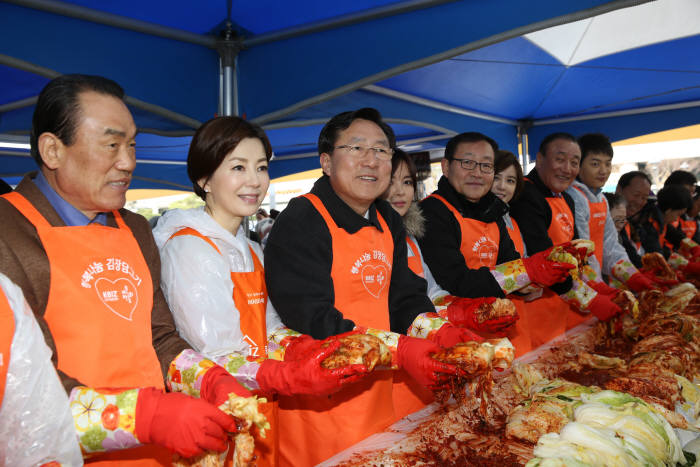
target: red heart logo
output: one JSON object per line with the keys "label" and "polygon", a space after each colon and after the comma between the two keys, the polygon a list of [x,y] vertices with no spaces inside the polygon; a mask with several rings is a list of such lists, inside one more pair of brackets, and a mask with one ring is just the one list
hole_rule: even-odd
{"label": "red heart logo", "polygon": [[95,281],[95,289],[100,299],[113,313],[122,318],[131,321],[138,301],[138,293],[136,288],[129,279],[124,278],[120,278],[114,281],[101,277]]}
{"label": "red heart logo", "polygon": [[386,267],[382,265],[377,266],[365,265],[362,270],[361,273],[362,282],[367,291],[376,298],[379,298],[381,292],[387,285],[389,281],[389,278]]}

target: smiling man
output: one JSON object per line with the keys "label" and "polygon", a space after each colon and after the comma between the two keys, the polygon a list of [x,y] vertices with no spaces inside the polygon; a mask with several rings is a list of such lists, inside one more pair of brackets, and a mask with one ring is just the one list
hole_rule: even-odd
{"label": "smiling man", "polygon": [[190,346],[179,336],[160,288],[160,259],[147,220],[122,208],[135,166],[135,144],[136,126],[124,100],[124,92],[118,84],[101,76],[65,75],[50,81],[39,95],[33,117],[30,149],[40,171],[27,174],[14,191],[0,198],[0,219],[4,220],[0,236],[0,270],[21,288],[39,324],[69,398],[78,442],[83,452],[102,465],[169,465],[173,451],[188,457],[209,450],[225,451],[227,432],[236,430],[235,421],[217,408],[220,394],[246,391],[224,370],[208,360],[201,378],[201,400],[178,393],[162,393],[171,362]]}
{"label": "smiling man", "polygon": [[[406,336],[415,319],[435,310],[427,296],[425,281],[410,271],[407,260],[406,234],[401,217],[386,200],[379,199],[390,184],[395,139],[393,131],[374,108],[340,113],[328,121],[320,133],[318,147],[323,175],[314,185],[309,194],[293,199],[272,225],[265,251],[265,276],[270,299],[284,324],[290,328],[318,339],[326,338],[353,330],[378,336],[393,351],[392,367],[402,368],[417,384],[427,386],[439,383],[437,373],[455,373],[455,367],[437,366],[430,354],[440,349],[434,341]],[[280,398],[280,466],[313,466],[395,421],[393,398],[395,377],[392,371],[374,371],[372,375],[326,398],[300,396]],[[461,329],[444,326],[453,344],[460,341]]]}
{"label": "smiling man", "polygon": [[[572,135],[565,133],[556,133],[548,136],[542,141],[537,154],[535,167],[527,176],[523,192],[518,199],[511,203],[511,215],[518,222],[528,253],[543,251],[555,244],[560,244],[578,238],[574,214],[575,206],[572,197],[564,191],[572,184],[579,172],[581,157],[581,150],[577,141]],[[566,286],[557,286],[546,292],[543,300],[547,301],[541,311],[542,316],[531,316],[530,319],[541,324],[532,340],[534,346],[543,344],[584,320],[588,312],[603,320],[607,320],[621,312],[620,308],[602,293],[598,293],[578,279]]]}

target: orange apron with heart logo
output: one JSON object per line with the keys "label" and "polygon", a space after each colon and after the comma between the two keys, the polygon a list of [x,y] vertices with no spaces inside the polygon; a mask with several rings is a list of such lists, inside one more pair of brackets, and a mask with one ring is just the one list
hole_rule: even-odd
{"label": "orange apron with heart logo", "polygon": [[[312,466],[351,446],[368,436],[384,429],[394,421],[392,397],[392,370],[376,370],[371,374],[329,396],[280,396],[280,465],[297,467]],[[333,284],[334,307],[359,326],[389,330],[389,286],[391,278],[394,246],[391,232],[381,215],[377,213],[383,232],[370,225],[353,234],[337,226],[320,199],[311,193],[305,196],[326,221],[332,240],[332,254],[333,262],[330,272]]]}
{"label": "orange apron with heart logo", "polygon": [[10,361],[10,352],[15,330],[15,324],[13,312],[2,288],[0,286],[0,409],[2,408],[2,404],[6,382],[6,378]]}
{"label": "orange apron with heart logo", "polygon": [[[250,357],[267,356],[267,341],[266,318],[267,293],[264,275],[264,269],[254,250],[249,246],[255,269],[251,272],[230,272],[230,276],[234,285],[233,292],[233,299],[239,314],[238,319],[244,342],[249,346]],[[270,395],[263,394],[270,402],[258,405],[260,412],[265,415],[270,424],[270,429],[266,429],[266,437],[262,438],[254,432],[256,461],[257,467],[274,466],[278,463],[278,454],[277,443],[278,437],[277,404]],[[209,244],[217,253],[223,254],[211,239],[192,228],[186,227],[173,234],[170,238],[186,235],[196,236]]]}
{"label": "orange apron with heart logo", "polygon": [[697,226],[698,228],[697,222],[694,218],[686,219],[682,217],[679,220],[680,226],[687,238],[692,239],[697,231]]}
{"label": "orange apron with heart logo", "polygon": [[412,255],[408,256],[408,265],[411,270],[417,275],[422,278],[425,278],[425,276],[421,260],[420,251],[418,247],[414,241],[408,236],[406,238],[407,242],[407,246]]}
{"label": "orange apron with heart logo", "polygon": [[[530,351],[532,347],[531,345],[528,306],[531,303],[525,302],[523,298],[514,294],[507,296],[514,304],[518,313],[519,318],[506,335],[509,339],[515,348],[515,356],[517,357]],[[514,244],[516,251],[524,258],[524,242],[517,222],[511,218],[512,228],[506,222],[506,227],[509,235]]]}
{"label": "orange apron with heart logo", "polygon": [[497,261],[500,238],[500,234],[498,226],[496,222],[487,223],[472,219],[464,218],[457,209],[441,196],[436,194],[429,195],[439,200],[452,212],[459,224],[462,237],[461,239],[460,250],[465,260],[466,265],[471,269],[477,269],[483,267],[491,268],[495,266]]}
{"label": "orange apron with heart logo", "polygon": [[[44,316],[55,342],[59,369],[89,387],[98,388],[128,388],[151,387],[164,388],[163,374],[152,342],[151,317],[153,302],[153,287],[151,275],[139,245],[118,211],[112,211],[118,228],[99,225],[53,227],[27,199],[16,191],[2,196],[8,201],[34,225],[48,258],[50,266],[50,290]],[[131,466],[170,464],[173,455],[166,449],[153,444],[133,449],[109,452],[90,459],[88,463],[98,465]]]}

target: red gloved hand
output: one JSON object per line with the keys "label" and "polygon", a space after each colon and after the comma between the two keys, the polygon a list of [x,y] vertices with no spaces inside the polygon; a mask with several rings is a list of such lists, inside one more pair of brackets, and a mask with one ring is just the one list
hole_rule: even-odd
{"label": "red gloved hand", "polygon": [[622,309],[611,300],[610,297],[600,293],[598,293],[593,299],[589,305],[588,310],[601,321],[606,321],[622,313]]}
{"label": "red gloved hand", "polygon": [[700,275],[700,262],[689,262],[687,265],[682,268],[682,272],[687,275]]}
{"label": "red gloved hand", "polygon": [[451,323],[447,322],[442,326],[433,334],[429,336],[429,339],[436,343],[440,346],[446,348],[452,347],[459,343],[472,341],[483,342],[484,338],[474,333],[466,328],[460,328],[455,326]]}
{"label": "red gloved hand", "polygon": [[441,386],[445,377],[452,375],[457,375],[463,373],[454,365],[443,363],[433,359],[431,355],[439,351],[438,345],[428,340],[400,335],[397,351],[398,364],[416,380],[421,384],[427,387],[434,387]]}
{"label": "red gloved hand", "polygon": [[234,393],[239,396],[244,397],[251,397],[252,393],[244,387],[230,374],[222,366],[216,366],[211,368],[207,371],[202,379],[200,393],[200,397],[210,403],[217,407],[228,400],[230,393]]}
{"label": "red gloved hand", "polygon": [[135,416],[135,432],[141,442],[147,444],[152,443],[165,447],[182,456],[189,458],[210,451],[224,452],[227,447],[227,433],[233,433],[237,431],[235,420],[211,404],[201,399],[196,399],[181,393],[164,393],[154,388],[144,388],[139,390]]}
{"label": "red gloved hand", "polygon": [[677,285],[680,281],[673,279],[663,279],[659,278],[652,273],[654,272],[648,271],[640,271],[644,276],[650,280],[659,287],[665,290],[673,286]]}
{"label": "red gloved hand", "polygon": [[282,362],[270,359],[263,361],[257,373],[256,379],[262,390],[268,392],[273,392],[284,395],[294,395],[298,394],[313,395],[321,395],[330,394],[339,390],[343,385],[351,383],[360,379],[366,375],[368,371],[366,365],[351,365],[335,369],[324,369],[320,363],[336,351],[341,346],[340,342],[333,342],[325,348],[320,347],[320,341],[317,349],[308,353],[309,357],[298,360],[286,361]]}
{"label": "red gloved hand", "polygon": [[612,298],[616,296],[620,291],[617,289],[609,286],[601,281],[591,281],[586,283],[597,292]]}
{"label": "red gloved hand", "polygon": [[507,316],[486,321],[479,323],[477,312],[482,305],[491,304],[497,299],[494,297],[482,297],[480,298],[460,298],[452,302],[446,309],[448,320],[456,326],[468,328],[478,333],[500,333],[516,322],[518,318],[517,314],[513,316]]}
{"label": "red gloved hand", "polygon": [[290,361],[301,360],[307,357],[314,349],[318,348],[320,341],[317,340],[308,335],[300,335],[300,336],[293,338],[290,343],[286,346],[284,354],[284,361]]}
{"label": "red gloved hand", "polygon": [[552,248],[522,259],[526,271],[531,282],[544,287],[548,287],[565,280],[569,275],[569,271],[575,267],[572,264],[554,261],[547,259],[547,257],[551,252]]}
{"label": "red gloved hand", "polygon": [[634,274],[627,280],[626,285],[628,287],[633,291],[637,293],[647,290],[658,288],[656,284],[649,278],[640,272]]}

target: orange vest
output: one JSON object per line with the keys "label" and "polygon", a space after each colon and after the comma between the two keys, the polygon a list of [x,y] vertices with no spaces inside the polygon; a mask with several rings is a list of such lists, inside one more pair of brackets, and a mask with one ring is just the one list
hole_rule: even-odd
{"label": "orange vest", "polygon": [[418,247],[412,239],[408,236],[406,237],[407,243],[407,248],[411,251],[412,255],[407,257],[409,268],[417,275],[422,278],[426,277],[425,276],[421,260],[420,251]]}
{"label": "orange vest", "polygon": [[[112,211],[118,228],[96,225],[61,227],[53,227],[25,197],[15,191],[2,196],[8,201],[34,225],[49,260],[50,268],[50,288],[44,317],[54,338],[59,369],[89,387],[104,388],[165,387],[159,361],[152,344],[151,319],[153,300],[153,286],[150,272],[136,240],[118,211]],[[134,466],[151,466],[171,463],[172,454],[166,449],[153,444],[133,449],[109,452],[86,461],[94,465]]]}
{"label": "orange vest", "polygon": [[[392,397],[392,371],[377,371],[361,380],[329,396],[306,396],[280,397],[280,466],[312,466],[353,445],[371,434],[381,431],[395,421]],[[392,235],[381,214],[377,213],[382,231],[368,225],[352,235],[337,225],[319,198],[311,193],[305,196],[325,220],[331,236],[333,262],[330,270],[333,285],[334,307],[342,312],[344,317],[353,321],[358,325],[386,330],[390,329],[389,312],[389,285],[391,280],[394,247]]]}
{"label": "orange vest", "polygon": [[604,232],[606,219],[608,214],[607,204],[605,200],[597,202],[591,202],[581,188],[574,186],[575,189],[579,190],[587,201],[589,206],[589,239],[594,242],[595,246],[594,254],[602,270],[603,264]]}
{"label": "orange vest", "polygon": [[[527,304],[527,309],[531,344],[532,348],[536,348],[548,342],[565,332],[567,328],[567,317],[570,313],[574,313],[566,303],[556,294],[548,289],[544,289],[543,296],[536,300]],[[552,212],[551,222],[548,228],[548,234],[554,245],[569,241],[574,237],[574,228],[573,215],[563,196],[545,198]],[[529,179],[525,178],[525,182],[532,183]]]}
{"label": "orange vest", "polygon": [[[249,356],[256,357],[267,355],[267,342],[266,319],[267,294],[263,267],[252,247],[249,246],[255,269],[251,272],[230,272],[230,276],[234,285],[233,292],[234,303],[239,313],[238,319],[244,342],[249,345]],[[256,463],[258,467],[276,466],[278,462],[278,452],[277,445],[279,424],[277,420],[277,404],[269,394],[264,394],[270,402],[258,405],[260,411],[267,419],[271,426],[266,432],[266,437],[262,438],[255,432],[255,445]],[[191,235],[200,238],[206,242],[220,254],[220,250],[211,239],[194,229],[186,227],[173,234],[170,238],[186,235]]]}
{"label": "orange vest", "polygon": [[2,408],[2,404],[6,382],[6,378],[10,361],[10,352],[15,330],[15,324],[13,312],[1,286],[0,288],[0,408]]}
{"label": "orange vest", "polygon": [[486,267],[490,268],[495,266],[497,261],[500,238],[500,234],[498,226],[496,222],[482,222],[474,219],[464,218],[457,209],[441,196],[437,194],[432,194],[431,196],[441,201],[452,212],[459,224],[462,237],[461,239],[460,250],[465,260],[467,267],[471,269],[477,269],[481,267]]}
{"label": "orange vest", "polygon": [[[533,305],[530,303],[526,302],[519,296],[512,294],[508,297],[515,304],[519,317],[515,324],[508,332],[507,336],[515,348],[515,353],[516,357],[524,354],[528,352],[532,349],[532,345],[530,335],[530,324],[528,307]],[[524,242],[517,222],[511,218],[512,228],[506,224],[507,230],[509,235],[521,257],[524,257]]]}
{"label": "orange vest", "polygon": [[634,242],[631,237],[631,227],[628,222],[624,227],[625,233],[626,231],[627,236],[632,244],[635,245],[637,253],[641,253],[641,243],[640,241]]}
{"label": "orange vest", "polygon": [[697,227],[698,227],[696,219],[693,218],[689,219],[685,219],[681,216],[679,219],[680,226],[684,233],[685,233],[687,238],[692,239],[697,231]]}

